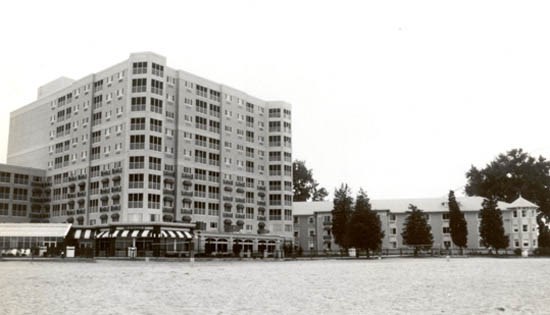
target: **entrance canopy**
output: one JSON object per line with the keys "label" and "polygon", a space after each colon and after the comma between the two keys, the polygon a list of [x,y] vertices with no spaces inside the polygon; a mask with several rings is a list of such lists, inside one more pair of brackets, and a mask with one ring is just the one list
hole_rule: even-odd
{"label": "entrance canopy", "polygon": [[71,228],[71,224],[37,223],[0,223],[0,237],[58,237],[65,238]]}

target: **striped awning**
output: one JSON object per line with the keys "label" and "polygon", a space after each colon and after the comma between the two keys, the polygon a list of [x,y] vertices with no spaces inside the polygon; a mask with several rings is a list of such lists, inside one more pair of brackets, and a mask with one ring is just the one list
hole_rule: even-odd
{"label": "striped awning", "polygon": [[88,229],[75,229],[73,237],[75,238],[73,239],[91,239],[92,234],[92,230]]}
{"label": "striped awning", "polygon": [[162,230],[159,236],[162,238],[167,238],[186,239],[192,239],[192,234],[187,231],[177,230]]}
{"label": "striped awning", "polygon": [[102,231],[98,233],[95,238],[97,239],[104,238],[108,238],[110,233],[109,231]]}

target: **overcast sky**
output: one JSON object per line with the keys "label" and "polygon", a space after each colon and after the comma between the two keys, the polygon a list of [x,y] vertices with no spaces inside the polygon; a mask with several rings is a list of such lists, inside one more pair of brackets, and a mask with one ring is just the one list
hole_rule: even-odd
{"label": "overcast sky", "polygon": [[168,66],[187,71],[236,88],[263,99],[289,101],[293,107],[293,158],[304,160],[316,179],[331,192],[342,182],[348,183],[355,193],[362,186],[372,198],[433,197],[446,195],[449,189],[461,190],[466,181],[464,174],[472,164],[482,168],[501,152],[520,146],[533,155],[550,156],[549,118],[550,90],[550,3],[543,1],[371,1],[270,1],[89,1],[78,5],[73,1],[11,1],[0,4],[1,49],[0,54],[0,162],[5,162],[10,112],[35,100],[38,87],[60,76],[78,79],[127,59],[131,52],[153,51],[167,57]]}

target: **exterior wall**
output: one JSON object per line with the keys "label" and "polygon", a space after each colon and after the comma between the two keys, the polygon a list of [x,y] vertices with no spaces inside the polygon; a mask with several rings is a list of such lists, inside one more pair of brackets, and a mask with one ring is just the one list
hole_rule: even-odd
{"label": "exterior wall", "polygon": [[50,115],[50,104],[51,100],[45,99],[24,107],[11,113],[10,120],[7,161],[8,165],[14,165],[37,168],[46,169],[48,158],[48,150],[50,126],[48,119]]}
{"label": "exterior wall", "polygon": [[45,182],[45,171],[43,170],[9,165],[4,164],[0,164],[0,222],[42,222],[48,219],[49,215],[49,197],[46,193],[48,188]]}
{"label": "exterior wall", "polygon": [[[535,207],[528,207],[512,208],[503,203],[499,206],[501,210],[505,232],[510,238],[509,248],[513,249],[532,250],[537,247],[538,232],[537,228]],[[332,237],[328,237],[327,230],[332,224],[323,224],[323,217],[331,215],[332,203],[320,204],[310,203],[311,207],[316,206],[309,216],[301,204],[300,211],[296,216],[294,229],[300,233],[295,239],[295,244],[301,246],[306,250],[309,239],[308,230],[314,229],[316,240],[313,251],[321,252],[327,248],[327,241],[331,242],[330,248],[333,252],[339,250]],[[403,242],[402,234],[408,213],[398,208],[384,210],[374,209],[380,217],[384,237],[382,241],[382,249],[396,249],[408,247]],[[449,248],[456,248],[452,241],[449,229],[448,210],[422,209],[428,217],[428,223],[431,227],[433,238],[432,248],[444,249]],[[466,219],[468,232],[467,243],[467,249],[478,249],[482,248],[479,232],[480,221],[479,210],[461,209]],[[315,217],[315,226],[310,226],[304,218]],[[434,199],[429,202],[446,207],[446,203],[441,203]],[[373,204],[378,203],[374,199]]]}
{"label": "exterior wall", "polygon": [[266,102],[239,91],[179,70],[168,68],[164,57],[151,53],[134,53],[129,59],[107,69],[51,90],[49,94],[12,114],[8,163],[34,166],[46,170],[47,181],[51,183],[51,222],[73,222],[78,225],[172,221],[198,222],[198,227],[204,232],[278,235],[292,239],[292,162],[290,105],[283,102]]}

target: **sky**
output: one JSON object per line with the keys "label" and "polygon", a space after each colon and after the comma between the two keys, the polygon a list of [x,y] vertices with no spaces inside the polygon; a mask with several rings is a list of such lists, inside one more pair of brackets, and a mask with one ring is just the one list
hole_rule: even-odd
{"label": "sky", "polygon": [[9,113],[35,100],[38,87],[61,76],[78,79],[127,59],[132,52],[152,51],[165,56],[169,67],[184,70],[238,89],[265,100],[285,100],[293,105],[293,158],[304,160],[318,182],[332,193],[341,183],[347,183],[355,194],[361,186],[373,199],[437,197],[444,196],[453,188],[460,195],[466,182],[465,174],[472,166],[483,167],[499,154],[514,148],[522,148],[532,155],[550,157],[549,119],[550,89],[550,3],[542,1],[164,1],[98,1],[78,3],[71,1],[5,1],[0,6],[0,70],[0,162],[5,163],[9,129]]}

